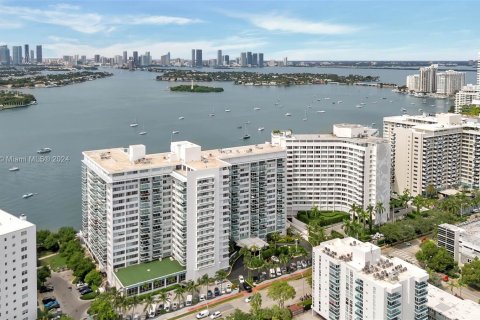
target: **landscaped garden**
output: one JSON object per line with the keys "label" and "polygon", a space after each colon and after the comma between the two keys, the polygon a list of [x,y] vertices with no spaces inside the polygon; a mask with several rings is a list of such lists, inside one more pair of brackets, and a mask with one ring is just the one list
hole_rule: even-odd
{"label": "landscaped garden", "polygon": [[318,210],[315,206],[312,210],[306,211],[299,211],[297,215],[297,219],[306,224],[309,224],[310,222],[317,221],[319,222],[320,226],[326,226],[341,222],[345,219],[349,219],[350,215],[349,213],[341,211],[324,211]]}

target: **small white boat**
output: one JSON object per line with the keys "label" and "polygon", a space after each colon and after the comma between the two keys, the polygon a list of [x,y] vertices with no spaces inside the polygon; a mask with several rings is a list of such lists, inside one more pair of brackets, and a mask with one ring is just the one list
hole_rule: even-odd
{"label": "small white boat", "polygon": [[317,101],[321,101],[323,99],[317,99]]}
{"label": "small white boat", "polygon": [[402,111],[404,112],[408,111],[404,108],[402,108]]}
{"label": "small white boat", "polygon": [[255,106],[254,110],[257,111],[261,109],[262,108],[256,107]]}
{"label": "small white boat", "polygon": [[134,122],[133,121],[130,125],[130,127],[137,127],[138,125],[137,119],[135,117]]}
{"label": "small white boat", "polygon": [[416,104],[413,102],[409,104],[414,105]]}
{"label": "small white boat", "polygon": [[356,108],[363,108],[363,106],[361,105],[356,105]]}
{"label": "small white boat", "polygon": [[420,108],[420,109],[417,110],[420,112],[422,112],[424,110]]}
{"label": "small white boat", "polygon": [[365,105],[367,103],[361,102],[360,105]]}
{"label": "small white boat", "polygon": [[185,118],[182,116],[181,116],[177,119],[182,120]]}
{"label": "small white boat", "polygon": [[303,121],[307,121],[308,120],[307,115],[307,109],[305,109],[305,112],[303,120],[302,118]]}
{"label": "small white boat", "polygon": [[325,113],[325,111],[323,110],[318,110],[317,113]]}
{"label": "small white boat", "polygon": [[178,131],[172,131],[172,134],[178,134],[180,132]]}
{"label": "small white boat", "polygon": [[344,102],[340,100],[336,102],[339,104]]}
{"label": "small white boat", "polygon": [[291,114],[289,113],[285,113],[285,116],[291,116]]}
{"label": "small white boat", "polygon": [[215,115],[215,109],[213,106],[212,111],[208,116],[210,117],[214,117]]}
{"label": "small white boat", "polygon": [[374,122],[372,122],[371,126],[375,126],[377,124]]}
{"label": "small white boat", "polygon": [[325,97],[324,99],[326,100],[330,100],[330,97]]}
{"label": "small white boat", "polygon": [[259,126],[258,131],[264,131],[264,127],[260,127]]}
{"label": "small white boat", "polygon": [[231,112],[231,110],[229,109],[225,109],[225,112]]}
{"label": "small white boat", "polygon": [[143,127],[141,132],[137,133],[140,135],[146,135],[147,134],[147,130],[146,132],[144,127]]}
{"label": "small white boat", "polygon": [[25,199],[29,198],[35,195],[33,194],[35,193],[27,193],[29,194],[24,194],[22,197]]}
{"label": "small white boat", "polygon": [[36,151],[38,152],[36,153],[41,154],[49,153],[53,150],[49,148],[42,148]]}
{"label": "small white boat", "polygon": [[7,169],[12,172],[13,172],[21,170],[17,167],[14,167]]}

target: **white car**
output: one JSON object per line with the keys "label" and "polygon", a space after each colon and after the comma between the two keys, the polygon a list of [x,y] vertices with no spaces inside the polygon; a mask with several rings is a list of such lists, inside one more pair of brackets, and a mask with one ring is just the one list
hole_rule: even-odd
{"label": "white car", "polygon": [[227,284],[226,288],[226,292],[229,293],[231,293],[232,289],[230,284]]}
{"label": "white car", "polygon": [[200,312],[196,315],[197,320],[198,319],[201,319],[209,316],[210,314],[209,310],[204,310]]}
{"label": "white car", "polygon": [[206,298],[205,294],[201,294],[199,298],[199,301],[205,301],[206,299]]}
{"label": "white car", "polygon": [[215,311],[214,313],[210,315],[211,320],[212,319],[216,319],[221,317],[222,315],[220,311]]}
{"label": "white car", "polygon": [[274,262],[279,263],[279,258],[275,256],[271,256],[271,260]]}
{"label": "white car", "polygon": [[251,301],[252,297],[250,296],[249,296],[245,298],[245,302],[248,303]]}
{"label": "white car", "polygon": [[243,284],[245,280],[244,279],[243,275],[239,275],[239,280],[240,284]]}

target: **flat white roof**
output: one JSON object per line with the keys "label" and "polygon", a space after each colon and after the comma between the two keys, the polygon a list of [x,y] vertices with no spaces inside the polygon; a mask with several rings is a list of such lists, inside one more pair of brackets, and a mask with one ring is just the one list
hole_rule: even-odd
{"label": "flat white roof", "polygon": [[257,237],[253,237],[255,238],[249,238],[243,239],[236,241],[236,243],[239,247],[244,248],[250,249],[251,248],[254,246],[258,248],[259,249],[266,247],[268,247],[268,243],[265,241]]}
{"label": "flat white roof", "polygon": [[480,305],[473,301],[469,300],[463,300],[441,289],[429,284],[428,287],[428,297],[427,306],[437,312],[442,314],[446,319],[465,320],[474,320],[479,318],[480,312]]}
{"label": "flat white roof", "polygon": [[2,210],[0,210],[0,235],[1,235],[9,233],[27,228],[33,226],[33,224],[25,220],[20,219],[20,218],[6,212]]}

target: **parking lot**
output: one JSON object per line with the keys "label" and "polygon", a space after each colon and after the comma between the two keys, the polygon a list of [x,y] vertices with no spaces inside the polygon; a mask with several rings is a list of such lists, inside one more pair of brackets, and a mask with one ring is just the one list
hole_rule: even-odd
{"label": "parking lot", "polygon": [[42,305],[42,299],[49,297],[55,298],[59,302],[61,312],[70,316],[74,319],[82,319],[87,317],[87,311],[91,303],[90,301],[85,301],[80,299],[80,295],[71,282],[74,278],[70,269],[66,271],[58,272],[53,272],[46,284],[54,287],[53,292],[40,293],[38,296],[38,300],[39,305]]}

